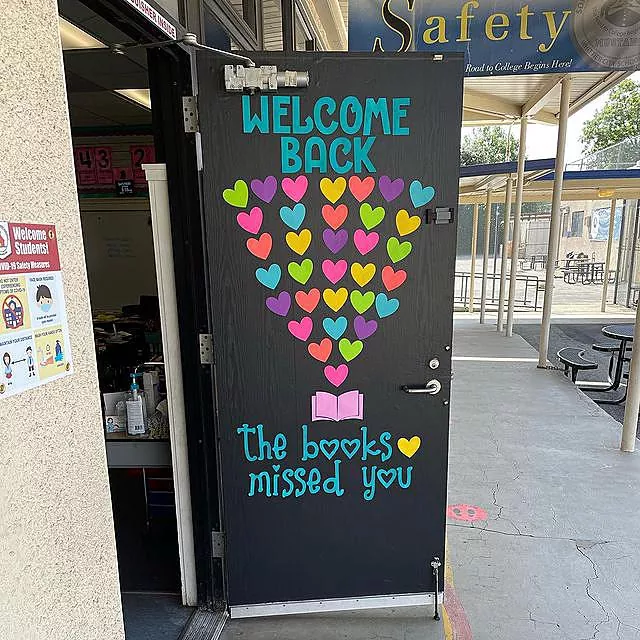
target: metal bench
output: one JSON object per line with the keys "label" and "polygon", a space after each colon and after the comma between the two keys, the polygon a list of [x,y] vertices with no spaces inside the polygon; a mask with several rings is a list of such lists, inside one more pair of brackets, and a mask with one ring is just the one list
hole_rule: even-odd
{"label": "metal bench", "polygon": [[575,383],[579,371],[588,370],[593,370],[598,368],[598,363],[584,358],[585,350],[583,349],[568,347],[560,349],[557,353],[557,356],[560,362],[564,364],[564,375],[569,377],[569,370],[571,370],[571,380]]}

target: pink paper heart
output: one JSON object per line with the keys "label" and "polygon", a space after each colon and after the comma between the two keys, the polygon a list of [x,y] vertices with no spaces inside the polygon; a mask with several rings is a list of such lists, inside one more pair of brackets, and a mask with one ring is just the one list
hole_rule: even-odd
{"label": "pink paper heart", "polygon": [[322,264],[322,269],[324,274],[331,283],[336,284],[345,274],[348,266],[346,260],[340,260],[335,263],[328,259],[325,259]]}
{"label": "pink paper heart", "polygon": [[326,378],[330,383],[336,387],[338,387],[344,382],[348,375],[349,371],[347,364],[340,364],[337,368],[331,365],[327,365],[324,369],[324,373]]}
{"label": "pink paper heart", "polygon": [[237,215],[237,222],[242,229],[253,234],[257,234],[261,227],[263,220],[263,215],[262,210],[258,207],[253,207],[249,213],[241,212]]}
{"label": "pink paper heart", "polygon": [[357,229],[354,234],[353,238],[355,246],[361,255],[365,255],[375,248],[379,241],[379,235],[377,232],[373,231],[367,234],[363,229]]}
{"label": "pink paper heart", "polygon": [[308,187],[308,180],[306,176],[302,175],[293,180],[293,179],[287,177],[282,180],[282,188],[285,194],[295,202],[299,202],[305,194]]}
{"label": "pink paper heart", "polygon": [[302,318],[299,322],[294,320],[290,321],[288,324],[288,330],[293,336],[302,341],[306,341],[309,337],[313,328],[313,320],[307,316]]}

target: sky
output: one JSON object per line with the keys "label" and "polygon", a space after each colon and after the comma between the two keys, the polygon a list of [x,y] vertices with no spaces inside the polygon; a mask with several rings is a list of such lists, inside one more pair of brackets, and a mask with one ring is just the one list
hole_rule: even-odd
{"label": "sky", "polygon": [[[581,144],[579,138],[581,134],[583,123],[592,117],[597,110],[603,107],[610,92],[606,92],[598,98],[588,104],[569,118],[567,132],[567,139],[565,153],[565,162],[569,163],[579,159],[583,156]],[[536,124],[529,124],[527,131],[526,155],[528,159],[554,158],[556,151],[557,127],[552,125]],[[519,136],[519,126],[515,125],[511,128],[513,134],[518,140]],[[637,82],[640,82],[640,72],[636,72],[630,77]],[[468,128],[463,128],[463,137],[472,131]]]}

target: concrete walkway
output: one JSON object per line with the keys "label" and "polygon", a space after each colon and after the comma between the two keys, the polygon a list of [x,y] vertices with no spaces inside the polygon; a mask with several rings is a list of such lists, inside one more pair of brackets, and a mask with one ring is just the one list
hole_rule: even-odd
{"label": "concrete walkway", "polygon": [[470,522],[449,520],[448,541],[454,587],[453,638],[481,640],[640,639],[640,454],[624,454],[619,451],[620,426],[558,373],[535,369],[536,352],[519,335],[507,340],[497,334],[494,327],[459,320],[456,324],[449,485],[449,504],[476,505],[488,513],[487,519]]}
{"label": "concrete walkway", "polygon": [[[446,639],[473,640],[640,640],[640,454],[623,454],[618,451],[620,426],[557,372],[536,370],[537,354],[519,335],[507,340],[496,333],[495,326],[479,326],[476,321],[456,320],[449,485],[448,559],[444,625],[430,620],[428,608],[386,610],[228,622],[223,640],[435,640]],[[473,511],[463,508],[451,509],[455,505],[472,505]]]}

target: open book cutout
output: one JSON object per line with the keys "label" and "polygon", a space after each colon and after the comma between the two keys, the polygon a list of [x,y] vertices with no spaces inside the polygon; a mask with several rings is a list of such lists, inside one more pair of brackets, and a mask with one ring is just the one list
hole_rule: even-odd
{"label": "open book cutout", "polygon": [[311,398],[311,409],[312,421],[328,420],[335,421],[339,421],[349,419],[363,419],[363,395],[357,390],[352,390],[337,396],[331,393],[320,391],[316,392]]}

